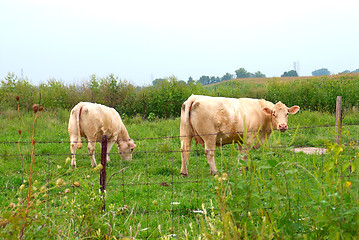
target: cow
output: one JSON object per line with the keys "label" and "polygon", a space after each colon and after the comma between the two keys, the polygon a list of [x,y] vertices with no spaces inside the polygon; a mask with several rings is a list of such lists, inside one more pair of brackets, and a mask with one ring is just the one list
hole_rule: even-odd
{"label": "cow", "polygon": [[294,114],[298,112],[301,107],[295,106],[289,108],[284,104],[280,102],[273,104],[273,103],[262,99],[214,97],[198,95],[191,95],[183,104],[181,110],[180,134],[181,148],[181,161],[182,159],[181,173],[184,177],[188,175],[187,168],[192,137],[197,145],[199,143],[205,147],[205,152],[210,168],[210,173],[214,176],[217,172],[214,156],[215,147],[227,144],[237,143],[241,151],[252,148],[256,149],[268,138],[273,130],[279,130],[284,133],[288,128],[287,122],[289,114]]}
{"label": "cow", "polygon": [[81,137],[88,139],[88,151],[90,155],[91,163],[92,168],[97,166],[94,154],[96,142],[101,141],[102,135],[107,135],[108,140],[107,147],[107,161],[111,161],[108,154],[110,152],[112,145],[116,142],[118,147],[118,151],[122,159],[129,162],[132,158],[132,152],[136,146],[134,143],[133,139],[130,139],[128,132],[122,121],[120,116],[115,109],[99,104],[87,102],[80,102],[72,109],[69,120],[68,129],[70,139],[72,159],[70,164],[74,167],[76,167],[76,158],[75,160],[76,148],[81,149],[82,147]]}

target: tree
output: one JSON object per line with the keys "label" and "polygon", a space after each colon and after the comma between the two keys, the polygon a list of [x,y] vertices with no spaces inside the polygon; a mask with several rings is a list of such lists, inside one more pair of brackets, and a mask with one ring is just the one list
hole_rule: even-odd
{"label": "tree", "polygon": [[287,72],[285,72],[280,76],[283,77],[294,77],[298,76],[298,74],[296,70],[291,70]]}
{"label": "tree", "polygon": [[330,75],[330,71],[327,70],[329,69],[323,68],[321,69],[319,69],[312,72],[312,76],[317,76]]}
{"label": "tree", "polygon": [[235,71],[236,77],[239,78],[246,78],[250,77],[250,73],[245,70],[245,68],[239,68],[239,69]]}
{"label": "tree", "polygon": [[257,78],[266,78],[266,75],[262,73],[259,71],[258,71],[254,73],[254,77]]}
{"label": "tree", "polygon": [[221,81],[219,77],[211,76],[210,79],[210,84],[216,83]]}
{"label": "tree", "polygon": [[250,73],[245,70],[244,68],[241,68],[235,71],[237,78],[248,78],[250,77]]}
{"label": "tree", "polygon": [[162,82],[166,79],[158,78],[154,80],[153,79],[152,84],[154,86],[162,84],[160,83]]}
{"label": "tree", "polygon": [[193,84],[195,82],[191,76],[190,76],[187,83],[189,84]]}
{"label": "tree", "polygon": [[233,79],[233,74],[231,74],[227,72],[224,76],[223,74],[223,78],[222,76],[221,81],[226,81],[232,79]]}
{"label": "tree", "polygon": [[210,83],[210,77],[208,76],[203,76],[205,75],[201,76],[199,80],[197,81],[203,85],[206,85]]}
{"label": "tree", "polygon": [[352,73],[359,73],[359,69],[355,69],[357,70],[352,71]]}

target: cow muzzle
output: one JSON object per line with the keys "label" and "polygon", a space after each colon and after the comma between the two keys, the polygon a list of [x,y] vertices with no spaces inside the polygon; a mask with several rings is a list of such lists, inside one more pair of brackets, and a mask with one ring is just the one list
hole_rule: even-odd
{"label": "cow muzzle", "polygon": [[131,161],[132,159],[132,153],[125,153],[121,154],[121,156],[122,160],[127,161]]}
{"label": "cow muzzle", "polygon": [[287,124],[279,124],[278,128],[281,132],[285,132],[288,128]]}

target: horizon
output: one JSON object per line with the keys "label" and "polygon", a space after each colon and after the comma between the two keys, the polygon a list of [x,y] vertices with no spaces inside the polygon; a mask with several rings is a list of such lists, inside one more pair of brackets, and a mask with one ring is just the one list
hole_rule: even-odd
{"label": "horizon", "polygon": [[187,0],[179,1],[154,0],[150,2],[144,0],[128,1],[107,0],[99,2],[90,0],[52,0],[2,0],[0,4],[0,30],[3,36],[0,40],[0,78],[4,78],[10,71],[35,83],[45,82],[52,78],[69,83],[85,81],[93,74],[103,77],[112,73],[138,86],[147,86],[155,79],[176,76],[179,80],[198,79],[203,75],[221,77],[228,72],[232,74],[239,68],[243,68],[252,73],[259,71],[269,77],[278,77],[286,71],[297,70],[299,76],[310,76],[312,71],[326,67],[331,73],[339,73],[348,70],[353,71],[359,68],[359,29],[356,25],[359,21],[359,2],[355,0],[346,0],[340,1],[328,0],[289,2],[284,0],[240,2],[235,0],[211,1],[200,0],[194,1]]}

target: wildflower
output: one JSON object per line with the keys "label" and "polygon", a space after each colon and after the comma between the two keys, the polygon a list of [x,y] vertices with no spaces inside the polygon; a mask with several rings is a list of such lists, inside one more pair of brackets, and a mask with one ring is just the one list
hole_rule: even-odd
{"label": "wildflower", "polygon": [[44,192],[46,189],[45,185],[44,187],[43,185],[40,189],[41,192]]}
{"label": "wildflower", "polygon": [[70,191],[70,189],[66,189],[65,192],[65,193],[69,193]]}
{"label": "wildflower", "polygon": [[152,204],[153,202],[153,205],[157,205],[158,203],[158,201],[157,200],[153,200]]}
{"label": "wildflower", "polygon": [[351,188],[352,186],[351,182],[347,181],[346,180],[345,185],[347,188]]}
{"label": "wildflower", "polygon": [[61,186],[65,184],[65,181],[63,179],[59,178],[56,182],[56,185],[60,187]]}
{"label": "wildflower", "polygon": [[103,168],[102,164],[99,164],[92,170],[97,171],[101,171]]}
{"label": "wildflower", "polygon": [[66,164],[70,163],[71,160],[70,157],[67,157],[65,163]]}
{"label": "wildflower", "polygon": [[42,111],[43,110],[43,106],[40,106],[39,109],[39,111]]}
{"label": "wildflower", "polygon": [[19,136],[20,134],[21,136],[22,131],[20,128],[18,131]]}
{"label": "wildflower", "polygon": [[37,112],[39,109],[39,105],[38,104],[34,104],[33,107],[33,112],[36,113],[37,113]]}
{"label": "wildflower", "polygon": [[25,186],[23,183],[19,188],[19,190],[22,190]]}
{"label": "wildflower", "polygon": [[38,188],[34,186],[32,187],[33,191],[36,191],[37,189]]}
{"label": "wildflower", "polygon": [[228,174],[226,173],[222,173],[222,180],[225,181],[227,180],[228,176]]}
{"label": "wildflower", "polygon": [[19,96],[17,94],[16,99],[18,102],[19,100]]}
{"label": "wildflower", "polygon": [[14,203],[10,203],[9,206],[9,207],[13,209],[13,207],[14,209],[16,205]]}
{"label": "wildflower", "polygon": [[63,168],[59,165],[57,165],[57,168],[59,169]]}

